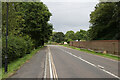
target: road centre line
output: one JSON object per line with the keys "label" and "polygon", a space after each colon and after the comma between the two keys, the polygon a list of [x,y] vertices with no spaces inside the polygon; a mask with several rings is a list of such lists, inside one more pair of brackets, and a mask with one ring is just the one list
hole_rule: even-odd
{"label": "road centre line", "polygon": [[44,79],[46,80],[47,76],[47,57],[48,59],[47,55],[47,51],[46,54],[46,59],[45,64],[44,75]]}
{"label": "road centre line", "polygon": [[58,80],[58,78],[56,70],[53,59],[51,53],[49,46],[48,45],[48,49],[49,53],[48,51],[49,55],[49,62],[50,74],[50,79],[53,80]]}
{"label": "road centre line", "polygon": [[51,60],[52,64],[53,76],[54,80],[58,80],[58,78],[56,70],[54,63],[52,56],[52,53],[51,56]]}
{"label": "road centre line", "polygon": [[116,78],[120,79],[120,77],[119,77],[112,73],[104,69],[98,67],[98,64],[97,66],[94,64],[86,60],[82,59],[82,58],[75,55],[71,53],[60,48],[59,49],[77,58],[83,61],[83,62],[87,62],[86,63],[91,65],[92,66],[97,68],[110,75]]}
{"label": "road centre line", "polygon": [[53,80],[53,76],[52,69],[51,59],[50,54],[50,49],[48,45],[48,47],[49,59],[49,65],[50,75],[50,79]]}

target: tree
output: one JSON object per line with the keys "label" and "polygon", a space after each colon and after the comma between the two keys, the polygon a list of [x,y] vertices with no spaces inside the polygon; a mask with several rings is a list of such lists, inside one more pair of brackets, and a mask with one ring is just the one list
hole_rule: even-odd
{"label": "tree", "polygon": [[[48,23],[49,20],[52,15],[49,11],[46,5],[41,2],[22,2],[9,2],[8,5],[9,5],[8,18],[8,37],[8,44],[7,51],[9,62],[10,62],[19,58],[20,58],[29,53],[31,53],[31,52],[34,48],[38,48],[39,46],[43,46],[45,41],[46,42],[47,42],[52,34],[53,27],[52,24]],[[2,56],[3,60],[5,59],[4,55],[6,54],[6,15],[7,11],[6,2],[3,2],[2,5],[2,45],[3,43],[2,48],[3,53]]]}
{"label": "tree", "polygon": [[120,2],[113,2],[109,3],[105,2],[107,3],[103,2],[100,2],[100,3],[96,5],[95,9],[96,10],[92,12],[90,16],[91,19],[90,22],[92,25],[93,26],[90,26],[89,32],[90,36],[89,34],[91,40],[104,40],[102,39],[107,40],[116,39],[120,39],[120,37],[118,36],[120,33],[120,21],[119,23],[120,19]]}
{"label": "tree", "polygon": [[45,29],[44,27],[45,32],[44,30],[44,38],[45,36],[44,41],[45,42],[49,42],[47,41],[51,39],[50,38],[52,35],[53,25],[49,23],[48,23],[46,27]]}
{"label": "tree", "polygon": [[[8,24],[9,22],[8,26],[9,26],[8,30],[8,34],[11,35],[18,35],[20,32],[19,21],[17,20],[21,19],[17,17],[19,16],[16,14],[16,10],[15,6],[20,6],[16,4],[18,3],[10,2],[7,4],[9,5],[8,14],[9,15],[8,18]],[[6,13],[7,9],[7,7],[6,2],[3,2],[2,5],[2,36],[4,37],[6,34],[6,17],[7,13],[6,15],[7,11]]]}
{"label": "tree", "polygon": [[23,22],[20,24],[23,29],[22,30],[23,34],[27,35],[25,34],[29,35],[34,42],[35,46],[36,47],[44,45],[44,42],[47,42],[52,33],[52,29],[53,29],[51,24],[48,24],[48,22],[50,18],[51,14],[52,15],[49,11],[46,5],[45,5],[41,2],[37,3],[39,2],[36,2],[32,3],[34,2],[31,2],[27,3],[20,3],[21,7],[20,8],[19,14],[22,15]]}
{"label": "tree", "polygon": [[69,40],[67,39],[76,40],[76,37],[74,31],[70,30],[72,31],[67,31],[65,35],[66,39]]}
{"label": "tree", "polygon": [[53,34],[52,41],[54,42],[61,43],[63,40],[64,42],[65,36],[63,32],[57,32]]}
{"label": "tree", "polygon": [[84,30],[80,29],[82,30],[76,32],[75,34],[76,38],[78,41],[83,40],[88,40],[88,33],[87,35],[88,32]]}
{"label": "tree", "polygon": [[79,42],[81,39],[80,31],[78,31],[74,34],[76,35],[76,38]]}

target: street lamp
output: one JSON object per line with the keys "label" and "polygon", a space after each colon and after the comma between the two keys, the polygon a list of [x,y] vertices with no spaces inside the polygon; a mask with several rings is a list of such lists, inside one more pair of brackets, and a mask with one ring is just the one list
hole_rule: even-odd
{"label": "street lamp", "polygon": [[5,61],[5,73],[9,72],[8,71],[8,64],[7,57],[8,59],[7,55],[8,53],[7,49],[8,37],[8,10],[9,6],[7,1],[7,10],[6,23],[6,48]]}

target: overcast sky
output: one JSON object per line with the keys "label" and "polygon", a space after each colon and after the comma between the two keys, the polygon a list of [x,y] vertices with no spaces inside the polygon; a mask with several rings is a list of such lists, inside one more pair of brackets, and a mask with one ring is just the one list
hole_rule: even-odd
{"label": "overcast sky", "polygon": [[89,16],[92,11],[94,11],[94,8],[95,6],[98,2],[98,0],[42,0],[42,2],[44,2],[47,6],[52,14],[52,16],[50,20],[50,23],[52,23],[54,28],[54,31],[58,32],[62,32],[67,33],[65,32],[71,30],[75,31],[75,32],[80,30],[81,29],[88,30],[89,28],[90,22],[89,24],[90,17],[91,16]]}

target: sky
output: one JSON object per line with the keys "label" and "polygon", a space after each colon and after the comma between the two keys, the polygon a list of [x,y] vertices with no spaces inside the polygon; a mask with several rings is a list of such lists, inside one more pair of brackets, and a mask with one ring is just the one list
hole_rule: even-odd
{"label": "sky", "polygon": [[54,31],[57,32],[61,32],[66,33],[68,31],[73,30],[75,32],[81,30],[79,29],[88,30],[89,28],[90,23],[89,22],[90,18],[90,14],[93,10],[94,12],[94,8],[99,1],[97,0],[42,0],[43,3],[44,1],[44,5],[45,3],[52,14],[52,17],[51,17],[49,22],[53,24]]}

